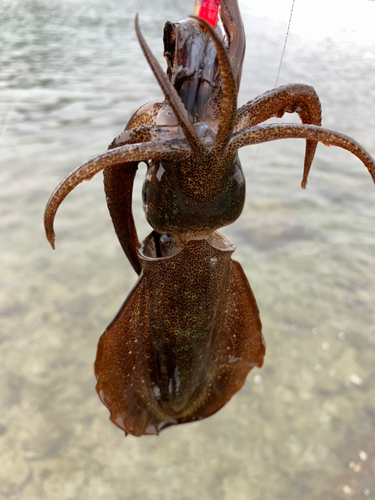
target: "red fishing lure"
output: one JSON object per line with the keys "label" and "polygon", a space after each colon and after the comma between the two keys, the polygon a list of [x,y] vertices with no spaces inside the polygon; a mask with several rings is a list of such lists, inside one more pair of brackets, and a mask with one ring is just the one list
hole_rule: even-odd
{"label": "red fishing lure", "polygon": [[217,24],[220,0],[196,0],[194,10],[194,15],[204,20],[210,24],[214,29]]}

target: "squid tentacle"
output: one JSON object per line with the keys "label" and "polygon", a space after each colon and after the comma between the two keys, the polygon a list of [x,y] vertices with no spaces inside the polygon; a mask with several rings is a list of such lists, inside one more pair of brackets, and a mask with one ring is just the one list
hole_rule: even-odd
{"label": "squid tentacle", "polygon": [[126,125],[125,130],[128,130],[146,124],[151,125],[155,125],[155,119],[160,110],[165,106],[169,106],[168,102],[164,101],[151,101],[142,106],[133,114]]}
{"label": "squid tentacle", "polygon": [[281,86],[264,93],[249,101],[244,105],[238,109],[236,122],[234,130],[238,132],[245,128],[249,128],[257,125],[273,117],[281,118],[286,113],[298,113],[302,123],[317,125],[321,125],[321,106],[319,98],[313,87],[306,84],[290,84]]}
{"label": "squid tentacle", "polygon": [[[279,139],[292,138],[298,138],[309,139],[321,142],[327,146],[335,146],[340,147],[350,152],[363,162],[368,170],[375,184],[375,160],[361,145],[346,135],[319,126],[303,124],[271,124],[267,125],[260,125],[246,129],[234,134],[227,150],[233,153],[240,148],[252,144],[257,144]],[[306,189],[307,179],[305,172],[300,186],[304,189]]]}
{"label": "squid tentacle", "polygon": [[189,115],[177,92],[153,55],[144,38],[140,30],[138,20],[138,13],[135,19],[135,27],[137,36],[143,52],[149,64],[152,71],[164,93],[164,94],[175,114],[178,121],[193,152],[203,157],[205,149],[190,120]]}
{"label": "squid tentacle", "polygon": [[217,135],[210,152],[213,155],[224,153],[228,145],[233,132],[237,114],[237,88],[230,62],[226,51],[213,29],[207,22],[200,18],[193,16],[189,16],[196,21],[199,26],[207,29],[214,43],[217,53],[223,86],[221,105],[221,112]]}
{"label": "squid tentacle", "polygon": [[234,77],[237,87],[237,91],[239,90],[241,78],[243,62],[246,46],[246,38],[243,23],[237,2],[232,0],[222,0],[219,9],[221,19],[228,39],[229,51],[229,57]]}
{"label": "squid tentacle", "polygon": [[191,153],[186,144],[180,144],[175,141],[168,142],[149,142],[137,144],[130,144],[109,150],[101,154],[94,157],[72,171],[58,186],[52,194],[47,204],[44,217],[44,222],[47,238],[53,248],[54,248],[55,235],[53,225],[55,215],[59,206],[65,198],[76,186],[85,181],[89,181],[96,174],[103,169],[112,167],[122,163],[139,162],[148,159],[170,160],[178,158],[188,157]]}
{"label": "squid tentacle", "polygon": [[179,132],[180,129],[176,126],[158,126],[146,124],[143,124],[137,127],[126,129],[113,140],[108,149],[112,149],[118,147],[128,144],[134,144],[138,143],[163,141],[163,135],[165,141],[176,139],[184,139]]}
{"label": "squid tentacle", "polygon": [[126,162],[111,168],[104,169],[104,186],[107,204],[114,228],[120,244],[126,256],[137,274],[139,275],[141,271],[141,264],[137,250],[140,246],[132,211],[132,197],[134,181],[138,167],[138,162]]}
{"label": "squid tentacle", "polygon": [[[243,129],[255,126],[272,117],[281,118],[285,112],[292,113],[296,112],[301,120],[303,124],[321,125],[321,106],[319,98],[313,87],[305,84],[292,84],[278,87],[263,94],[250,101],[238,110],[235,131],[237,132]],[[317,145],[317,141],[307,139],[306,144],[303,179],[307,179],[315,153]]]}
{"label": "squid tentacle", "polygon": [[112,143],[108,147],[108,149],[112,149],[128,144],[133,144],[146,142],[150,142],[154,139],[153,132],[154,126],[149,124],[143,124],[129,129],[125,129],[123,132],[113,139]]}

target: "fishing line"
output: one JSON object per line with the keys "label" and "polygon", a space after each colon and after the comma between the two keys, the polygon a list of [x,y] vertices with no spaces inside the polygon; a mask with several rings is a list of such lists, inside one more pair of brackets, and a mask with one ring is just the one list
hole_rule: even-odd
{"label": "fishing line", "polygon": [[279,66],[275,83],[274,87],[277,87],[278,81],[280,74],[282,64],[286,47],[287,42],[290,30],[291,23],[292,19],[295,2],[295,0],[293,0],[292,3],[288,25],[286,35],[282,52],[280,60]]}
{"label": "fishing line", "polygon": [[[282,65],[285,52],[288,39],[289,35],[290,29],[293,13],[295,2],[295,0],[292,0],[292,4],[288,23],[285,39],[283,48],[278,69],[276,80],[274,86],[276,89],[278,82]],[[250,173],[254,170],[257,159],[258,151],[258,146],[260,145],[256,145],[254,152],[254,158],[253,156],[252,166],[250,170]]]}

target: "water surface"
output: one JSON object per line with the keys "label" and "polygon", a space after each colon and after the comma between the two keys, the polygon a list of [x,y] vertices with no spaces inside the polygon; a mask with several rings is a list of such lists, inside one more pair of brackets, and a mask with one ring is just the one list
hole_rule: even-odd
{"label": "water surface", "polygon": [[[154,52],[162,62],[161,34],[165,19],[178,20],[191,12],[185,1],[162,0],[156,5],[150,1],[48,0],[2,0],[0,6],[0,127],[0,232],[1,236],[0,319],[0,497],[13,499],[177,500],[243,500],[375,498],[375,188],[362,163],[345,152],[319,145],[306,192],[300,189],[304,144],[297,140],[276,142],[242,150],[241,156],[247,180],[248,198],[242,218],[224,231],[237,245],[235,256],[242,263],[258,300],[267,346],[264,368],[252,371],[243,389],[216,415],[204,421],[168,429],[158,437],[127,438],[108,421],[108,412],[96,396],[93,369],[97,341],[137,279],[119,248],[105,205],[101,175],[76,189],[62,205],[56,219],[56,251],[52,252],[43,235],[42,219],[45,203],[57,183],[72,169],[90,157],[104,150],[142,103],[163,97],[136,43],[133,25],[135,11],[141,12],[141,26]],[[375,41],[369,21],[375,18],[375,2],[361,1],[296,2],[291,31],[278,84],[300,82],[312,84],[322,99],[324,125],[351,135],[375,155]],[[274,86],[289,16],[290,1],[241,2],[248,42],[239,105]],[[142,238],[150,231],[143,217],[140,199],[143,170],[135,186],[135,214]]]}

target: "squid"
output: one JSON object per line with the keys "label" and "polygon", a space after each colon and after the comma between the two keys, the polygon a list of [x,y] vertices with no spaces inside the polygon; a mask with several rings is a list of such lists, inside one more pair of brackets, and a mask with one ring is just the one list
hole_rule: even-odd
{"label": "squid", "polygon": [[[236,109],[245,49],[245,35],[237,0],[220,0],[218,25],[215,29],[203,19],[193,16],[179,22],[166,22],[164,29],[164,54],[167,64],[166,74],[155,59],[140,30],[137,14],[135,28],[141,48],[165,96],[165,101],[148,103],[135,112],[121,134],[113,140],[107,151],[89,160],[71,172],[55,190],[48,201],[45,213],[46,237],[54,249],[55,238],[53,223],[58,206],[76,186],[103,170],[106,199],[116,234],[127,258],[138,275],[138,280],[116,316],[100,338],[95,365],[98,395],[110,411],[110,420],[127,434],[136,436],[155,434],[170,426],[205,419],[222,408],[243,385],[250,369],[262,366],[265,352],[258,307],[248,281],[239,263],[231,259],[235,245],[217,230],[234,222],[241,214],[245,200],[245,180],[238,154],[240,147],[281,139],[298,138],[306,140],[304,167],[301,187],[305,188],[318,142],[343,148],[359,158],[368,170],[375,184],[375,160],[349,136],[321,127],[321,105],[315,90],[307,84],[289,84],[270,90]],[[142,191],[143,208],[152,232],[143,242],[139,242],[132,212],[132,189],[139,162],[146,162],[147,171]],[[272,117],[281,118],[285,113],[298,113],[301,123],[262,123]]]}

